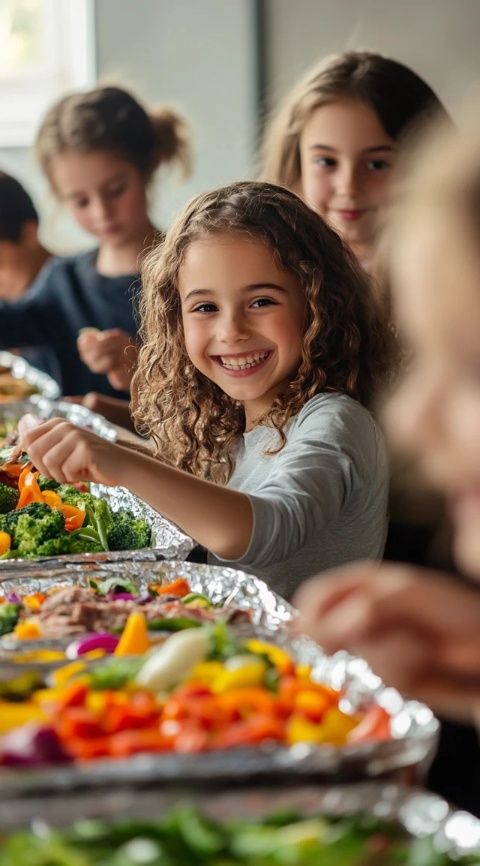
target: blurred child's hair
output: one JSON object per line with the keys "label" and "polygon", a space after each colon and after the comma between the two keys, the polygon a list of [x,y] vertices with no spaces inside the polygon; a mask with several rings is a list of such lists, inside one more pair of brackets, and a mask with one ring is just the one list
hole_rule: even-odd
{"label": "blurred child's hair", "polygon": [[189,174],[191,157],[189,131],[185,120],[173,109],[162,104],[149,112],[126,90],[113,86],[101,86],[87,92],[74,92],[63,97],[50,108],[40,126],[36,141],[36,151],[41,165],[53,188],[51,164],[56,155],[66,151],[89,153],[93,151],[111,152],[136,166],[148,182],[157,168],[163,163],[178,162],[184,176]]}
{"label": "blurred child's hair", "polygon": [[19,243],[24,225],[29,222],[39,223],[38,214],[31,198],[22,185],[12,176],[0,170],[0,240]]}
{"label": "blurred child's hair", "polygon": [[389,241],[395,243],[395,236],[401,223],[410,222],[416,211],[439,214],[460,223],[478,246],[480,239],[480,125],[468,115],[460,130],[437,123],[429,132],[417,141],[417,147],[401,161],[394,190],[393,207],[386,237],[386,247]]}
{"label": "blurred child's hair", "polygon": [[390,336],[373,296],[368,279],[338,235],[294,193],[267,183],[239,182],[193,198],[170,229],[163,244],[150,253],[143,266],[142,347],[133,387],[133,413],[138,429],[151,437],[161,458],[196,475],[226,481],[232,468],[230,453],[236,437],[245,430],[244,408],[198,371],[188,357],[185,346],[178,283],[179,272],[189,246],[196,240],[229,232],[266,244],[277,264],[295,275],[305,296],[305,318],[302,357],[295,375],[261,421],[277,429],[281,438],[278,450],[286,443],[285,426],[309,399],[319,392],[341,392],[369,405],[390,371]]}
{"label": "blurred child's hair", "polygon": [[368,105],[373,109],[386,133],[393,139],[401,139],[414,128],[427,123],[430,119],[439,115],[448,118],[446,110],[432,89],[414,72],[403,64],[375,53],[348,51],[325,59],[308,71],[289,93],[267,129],[262,150],[262,177],[271,182],[280,184],[299,192],[301,179],[300,148],[300,138],[305,125],[315,110],[325,104],[344,99],[353,99]]}

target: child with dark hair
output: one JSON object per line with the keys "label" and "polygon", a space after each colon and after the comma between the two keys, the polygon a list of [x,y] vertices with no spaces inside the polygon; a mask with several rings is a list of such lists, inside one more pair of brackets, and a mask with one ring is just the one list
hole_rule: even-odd
{"label": "child with dark hair", "polygon": [[0,171],[0,299],[13,300],[23,295],[52,254],[40,243],[38,235],[38,215],[31,198],[19,181],[7,173]]}
{"label": "child with dark hair", "polygon": [[151,437],[155,458],[107,443],[56,418],[24,435],[24,444],[38,469],[62,481],[92,480],[129,487],[210,551],[212,561],[221,561],[264,577],[276,591],[288,596],[316,567],[382,554],[386,530],[387,471],[382,438],[368,409],[389,371],[389,335],[363,272],[340,238],[296,194],[269,184],[241,182],[194,198],[169,231],[163,244],[151,252],[143,267],[142,346],[133,386],[133,414],[140,432]]}
{"label": "child with dark hair", "polygon": [[147,191],[156,169],[164,163],[177,162],[187,172],[190,157],[188,135],[183,119],[172,109],[162,106],[148,113],[130,93],[118,87],[99,87],[89,92],[69,94],[53,105],[42,122],[37,137],[37,152],[43,169],[57,198],[66,204],[81,227],[96,238],[98,246],[95,250],[68,258],[56,258],[42,273],[28,294],[12,304],[0,303],[0,347],[41,345],[48,357],[48,370],[57,380],[64,394],[82,394],[93,392],[114,396],[128,390],[137,352],[137,328],[132,290],[138,283],[141,257],[159,235],[148,214]]}

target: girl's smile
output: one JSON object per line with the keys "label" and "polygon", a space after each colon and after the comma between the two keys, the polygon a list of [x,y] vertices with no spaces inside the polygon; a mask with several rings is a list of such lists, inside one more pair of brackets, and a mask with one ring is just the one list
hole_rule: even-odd
{"label": "girl's smile", "polygon": [[222,356],[213,356],[223,369],[233,375],[238,377],[253,375],[271,359],[273,352],[269,349],[262,351],[257,351],[246,354]]}
{"label": "girl's smile", "polygon": [[189,246],[179,273],[179,285],[186,350],[194,366],[230,396],[244,404],[248,426],[269,409],[275,397],[297,370],[302,352],[304,312],[304,300],[296,276],[278,265],[267,245],[246,235],[225,233],[196,240]]}

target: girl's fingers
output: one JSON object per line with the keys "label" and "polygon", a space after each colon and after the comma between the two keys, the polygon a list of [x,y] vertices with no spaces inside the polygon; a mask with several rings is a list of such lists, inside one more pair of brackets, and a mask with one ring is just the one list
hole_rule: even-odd
{"label": "girl's fingers", "polygon": [[60,427],[72,427],[73,425],[63,419],[57,418],[53,418],[36,425],[23,430],[22,431],[20,437],[20,444],[25,451],[29,452],[30,448],[45,435],[54,430]]}

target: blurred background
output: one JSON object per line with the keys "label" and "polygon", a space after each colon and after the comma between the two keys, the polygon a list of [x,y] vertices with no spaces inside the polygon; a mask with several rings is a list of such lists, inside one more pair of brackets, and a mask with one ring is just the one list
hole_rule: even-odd
{"label": "blurred background", "polygon": [[454,115],[458,101],[464,101],[480,78],[480,0],[228,0],[0,0],[0,167],[16,176],[33,195],[40,212],[44,243],[61,253],[93,246],[53,200],[37,168],[31,146],[39,119],[53,99],[73,87],[87,87],[99,82],[114,82],[130,88],[148,105],[165,101],[183,110],[193,129],[196,159],[193,175],[185,185],[159,173],[158,186],[152,189],[153,215],[157,224],[165,228],[178,208],[193,194],[234,179],[251,177],[256,171],[256,150],[264,121],[276,101],[305,69],[322,56],[348,48],[373,50],[407,63],[429,82]]}

